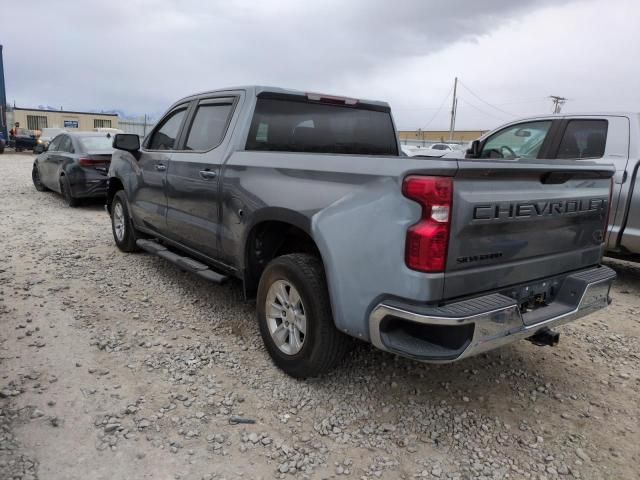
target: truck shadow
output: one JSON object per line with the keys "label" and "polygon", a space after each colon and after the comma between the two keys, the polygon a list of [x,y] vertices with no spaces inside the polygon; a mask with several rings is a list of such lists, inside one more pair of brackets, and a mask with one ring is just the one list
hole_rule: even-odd
{"label": "truck shadow", "polygon": [[622,260],[610,258],[608,257],[603,260],[603,264],[615,270],[617,274],[616,284],[619,290],[625,291],[629,289],[640,290],[640,256],[632,258],[631,260]]}

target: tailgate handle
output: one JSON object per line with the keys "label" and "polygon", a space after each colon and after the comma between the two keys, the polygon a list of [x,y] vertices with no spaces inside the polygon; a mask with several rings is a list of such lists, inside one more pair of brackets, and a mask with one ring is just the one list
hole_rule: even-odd
{"label": "tailgate handle", "polygon": [[543,174],[541,178],[541,183],[546,184],[561,184],[565,183],[572,178],[573,178],[574,174],[573,172],[548,172]]}

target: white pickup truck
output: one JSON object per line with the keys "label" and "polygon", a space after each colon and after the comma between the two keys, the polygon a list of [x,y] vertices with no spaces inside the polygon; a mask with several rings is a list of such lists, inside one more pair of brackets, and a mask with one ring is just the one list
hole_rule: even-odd
{"label": "white pickup truck", "polygon": [[491,158],[558,161],[575,160],[579,162],[586,161],[615,166],[606,243],[607,254],[611,256],[630,257],[640,254],[640,180],[638,173],[640,162],[640,113],[590,113],[571,115],[553,115],[520,119],[493,130],[472,143],[465,157],[482,159]]}

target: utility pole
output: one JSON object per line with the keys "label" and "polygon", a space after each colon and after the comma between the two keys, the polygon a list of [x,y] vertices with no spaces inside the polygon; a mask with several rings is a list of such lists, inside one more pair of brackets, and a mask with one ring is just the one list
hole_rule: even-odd
{"label": "utility pole", "polygon": [[563,105],[565,104],[568,99],[564,97],[551,95],[549,98],[552,99],[553,105],[553,113],[556,114],[560,113]]}
{"label": "utility pole", "polygon": [[452,102],[450,123],[449,140],[453,140],[453,136],[455,127],[456,114],[457,108],[457,86],[458,80],[455,76]]}

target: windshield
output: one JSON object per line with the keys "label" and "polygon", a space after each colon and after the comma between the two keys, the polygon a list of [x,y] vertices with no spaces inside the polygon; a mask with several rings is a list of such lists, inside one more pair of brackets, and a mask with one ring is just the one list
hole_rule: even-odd
{"label": "windshield", "polygon": [[105,151],[112,151],[113,149],[112,145],[113,139],[109,136],[92,136],[80,137],[80,142],[86,151],[98,150]]}

